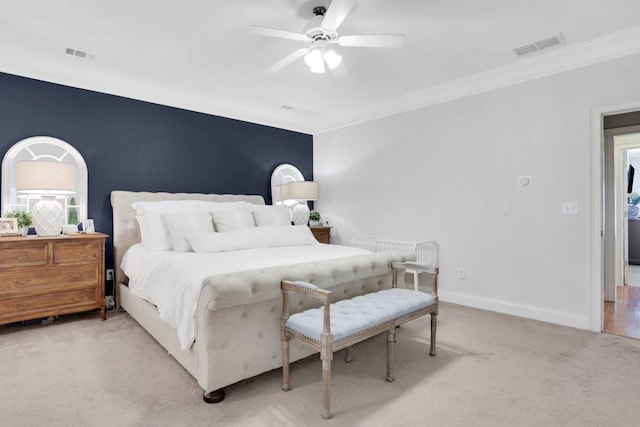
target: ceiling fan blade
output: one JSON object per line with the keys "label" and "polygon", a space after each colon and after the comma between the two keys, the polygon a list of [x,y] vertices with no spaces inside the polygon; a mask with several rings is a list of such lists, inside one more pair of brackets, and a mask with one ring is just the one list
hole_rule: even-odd
{"label": "ceiling fan blade", "polygon": [[321,25],[324,28],[335,31],[341,24],[346,17],[355,5],[356,1],[354,0],[333,0],[325,13],[324,18]]}
{"label": "ceiling fan blade", "polygon": [[253,25],[248,25],[245,29],[247,32],[258,35],[288,39],[300,41],[303,41],[307,40],[307,35],[300,33],[296,33],[288,31]]}
{"label": "ceiling fan blade", "polygon": [[274,64],[270,67],[265,70],[265,73],[271,74],[276,73],[294,62],[305,55],[311,48],[311,47],[307,48],[302,48],[295,51],[289,55]]}
{"label": "ceiling fan blade", "polygon": [[337,43],[342,46],[349,47],[370,47],[393,48],[398,48],[402,46],[404,39],[404,35],[398,34],[392,34],[388,35],[352,35],[342,36],[338,38]]}

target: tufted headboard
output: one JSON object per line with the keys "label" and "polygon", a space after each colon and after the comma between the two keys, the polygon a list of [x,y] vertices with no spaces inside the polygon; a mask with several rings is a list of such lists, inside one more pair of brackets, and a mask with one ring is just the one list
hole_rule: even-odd
{"label": "tufted headboard", "polygon": [[138,201],[184,200],[198,200],[224,202],[231,201],[246,201],[250,203],[261,205],[265,204],[263,197],[258,195],[246,195],[187,193],[146,192],[112,191],[110,198],[113,211],[113,238],[115,269],[115,284],[126,283],[126,278],[120,266],[124,254],[131,245],[140,242],[140,232],[136,218],[136,212],[131,205]]}

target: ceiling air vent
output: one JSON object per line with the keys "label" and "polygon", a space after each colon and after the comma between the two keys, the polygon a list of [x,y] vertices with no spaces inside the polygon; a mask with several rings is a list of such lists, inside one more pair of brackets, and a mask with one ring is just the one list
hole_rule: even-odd
{"label": "ceiling air vent", "polygon": [[94,55],[89,53],[78,50],[77,50],[70,48],[66,48],[64,53],[74,56],[90,60],[92,60],[96,57]]}
{"label": "ceiling air vent", "polygon": [[565,43],[563,37],[561,33],[557,34],[549,37],[543,38],[527,44],[514,48],[513,50],[518,56],[522,56],[526,55],[545,49]]}

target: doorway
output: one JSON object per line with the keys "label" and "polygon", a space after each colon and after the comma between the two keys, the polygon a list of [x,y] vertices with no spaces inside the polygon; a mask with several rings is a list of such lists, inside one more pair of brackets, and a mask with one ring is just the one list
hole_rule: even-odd
{"label": "doorway", "polygon": [[[603,332],[640,339],[640,285],[640,269],[640,125],[605,131],[605,196],[604,200],[605,230],[614,231],[607,234],[614,239],[605,239],[605,267],[603,321]],[[610,223],[613,217],[613,230]]]}

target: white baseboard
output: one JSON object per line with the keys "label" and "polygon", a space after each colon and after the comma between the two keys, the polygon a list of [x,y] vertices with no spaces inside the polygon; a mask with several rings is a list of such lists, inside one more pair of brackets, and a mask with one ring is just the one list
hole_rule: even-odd
{"label": "white baseboard", "polygon": [[458,292],[439,289],[438,294],[440,301],[448,302],[487,310],[531,319],[583,329],[590,329],[591,324],[587,315],[553,310],[547,308],[515,303],[508,301],[477,296]]}

